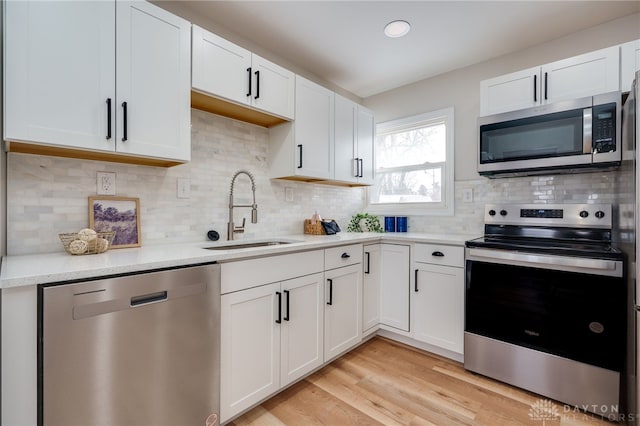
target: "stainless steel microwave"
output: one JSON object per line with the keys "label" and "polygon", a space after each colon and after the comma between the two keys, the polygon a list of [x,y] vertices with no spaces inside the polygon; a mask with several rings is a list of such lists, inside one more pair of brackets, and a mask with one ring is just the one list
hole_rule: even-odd
{"label": "stainless steel microwave", "polygon": [[621,92],[613,92],[596,96],[545,105],[479,118],[479,134],[478,171],[480,175],[494,177],[564,172],[604,167],[615,167],[621,163],[620,129],[621,111]]}

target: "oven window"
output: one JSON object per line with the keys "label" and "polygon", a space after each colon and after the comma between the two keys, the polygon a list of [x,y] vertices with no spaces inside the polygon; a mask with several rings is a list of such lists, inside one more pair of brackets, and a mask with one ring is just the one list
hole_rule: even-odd
{"label": "oven window", "polygon": [[603,276],[473,261],[468,260],[466,274],[466,306],[465,331],[621,372],[625,345],[625,287],[623,279]]}
{"label": "oven window", "polygon": [[583,154],[583,111],[579,109],[570,111],[549,114],[542,116],[480,126],[480,164],[490,163]]}

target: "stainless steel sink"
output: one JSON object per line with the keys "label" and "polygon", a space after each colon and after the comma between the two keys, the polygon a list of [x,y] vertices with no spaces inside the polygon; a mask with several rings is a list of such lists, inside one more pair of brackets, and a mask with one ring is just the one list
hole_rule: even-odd
{"label": "stainless steel sink", "polygon": [[252,248],[259,247],[263,247],[274,246],[292,243],[296,241],[269,240],[271,241],[265,241],[244,243],[220,245],[205,247],[205,249],[210,250],[230,250]]}

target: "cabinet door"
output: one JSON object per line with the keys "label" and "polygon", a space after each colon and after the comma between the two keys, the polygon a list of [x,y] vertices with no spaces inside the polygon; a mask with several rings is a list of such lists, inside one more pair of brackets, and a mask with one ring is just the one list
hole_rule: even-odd
{"label": "cabinet door", "polygon": [[361,341],[361,290],[362,286],[361,263],[332,270],[325,272],[325,317],[324,340],[325,362],[336,357]]}
{"label": "cabinet door", "polygon": [[193,58],[192,83],[193,89],[202,92],[243,104],[250,104],[251,92],[256,88],[248,86],[252,83],[253,77],[251,67],[252,61],[251,52],[226,40],[219,36],[194,25],[193,30]]}
{"label": "cabinet door", "polygon": [[280,283],[262,286],[221,296],[221,423],[268,396],[279,389],[280,375],[280,325],[276,323],[278,316],[278,298],[275,292],[280,292]]}
{"label": "cabinet door", "polygon": [[190,159],[190,23],[148,2],[135,1],[131,2],[117,1],[116,71],[118,95],[116,103],[117,141],[116,150],[121,153],[186,161]]}
{"label": "cabinet door", "polygon": [[339,95],[335,95],[334,107],[335,109],[334,114],[335,120],[334,124],[335,144],[335,161],[334,168],[336,180],[348,182],[357,182],[357,170],[358,166],[356,163],[356,132],[357,104]]}
{"label": "cabinet door", "polygon": [[539,75],[540,71],[540,67],[535,67],[482,81],[480,82],[480,116],[485,116],[534,106],[540,104],[540,90],[541,84]]}
{"label": "cabinet door", "polygon": [[460,354],[463,352],[464,316],[464,279],[463,268],[424,264],[415,265],[416,279],[412,293],[413,302],[412,315],[412,328],[413,338]]}
{"label": "cabinet door", "polygon": [[310,372],[323,363],[323,310],[323,274],[319,273],[282,282],[281,364],[281,375],[280,386],[283,387]]}
{"label": "cabinet door", "polygon": [[409,332],[410,273],[409,254],[409,247],[407,246],[388,244],[382,244],[381,263],[382,267],[381,282],[382,280],[381,303],[380,322],[385,325]]}
{"label": "cabinet door", "polygon": [[543,102],[549,103],[578,98],[620,90],[619,73],[619,47],[615,46],[544,65],[542,69],[542,78],[545,84],[542,95]]}
{"label": "cabinet door", "polygon": [[370,245],[364,246],[363,275],[363,302],[362,306],[363,314],[363,332],[366,333],[371,330],[375,331],[380,321],[380,307],[382,279],[382,267],[381,244]]}
{"label": "cabinet door", "polygon": [[620,52],[621,56],[621,92],[630,92],[633,79],[634,81],[636,71],[640,70],[640,40],[636,40],[622,44]]}
{"label": "cabinet door", "polygon": [[301,176],[308,176],[318,178],[333,179],[333,167],[334,131],[333,127],[334,103],[334,92],[303,78],[296,76],[295,111],[295,174]]}
{"label": "cabinet door", "polygon": [[360,163],[358,183],[372,185],[375,177],[374,162],[374,149],[375,127],[375,122],[373,112],[359,105],[357,111],[357,157]]}
{"label": "cabinet door", "polygon": [[251,102],[254,107],[279,116],[289,119],[294,119],[295,91],[295,74],[288,70],[257,55],[252,54],[252,68],[254,87],[252,87]]}
{"label": "cabinet door", "polygon": [[42,2],[10,1],[4,3],[5,13],[5,50],[4,73],[5,82],[4,133],[5,139],[87,149],[113,151],[115,136],[113,128],[109,139],[107,98],[115,104],[115,3],[103,1],[95,2]]}

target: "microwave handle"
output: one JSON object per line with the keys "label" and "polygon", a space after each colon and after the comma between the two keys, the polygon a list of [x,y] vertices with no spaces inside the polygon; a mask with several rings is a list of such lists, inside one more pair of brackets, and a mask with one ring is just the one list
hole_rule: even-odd
{"label": "microwave handle", "polygon": [[593,115],[592,108],[584,108],[583,111],[583,154],[592,154],[592,127]]}

